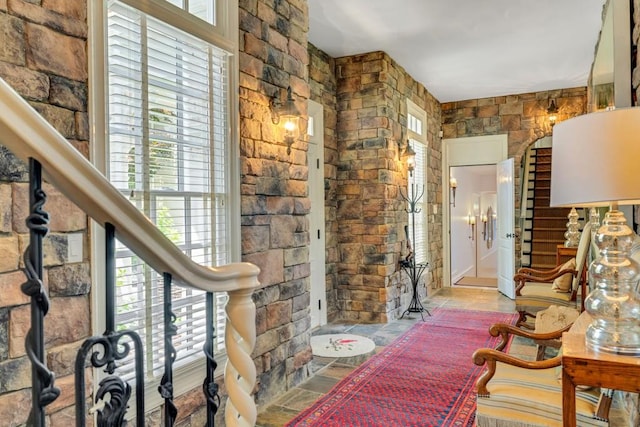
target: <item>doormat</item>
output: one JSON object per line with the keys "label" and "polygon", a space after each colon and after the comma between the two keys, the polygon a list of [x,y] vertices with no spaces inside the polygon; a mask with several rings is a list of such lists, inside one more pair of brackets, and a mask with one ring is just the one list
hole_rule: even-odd
{"label": "doormat", "polygon": [[325,357],[346,358],[370,353],[375,350],[375,343],[371,339],[361,336],[350,334],[327,334],[312,336],[310,341],[312,349],[313,356]]}
{"label": "doormat", "polygon": [[497,278],[474,277],[464,276],[456,282],[455,281],[455,285],[473,286],[484,287],[490,287],[497,288]]}

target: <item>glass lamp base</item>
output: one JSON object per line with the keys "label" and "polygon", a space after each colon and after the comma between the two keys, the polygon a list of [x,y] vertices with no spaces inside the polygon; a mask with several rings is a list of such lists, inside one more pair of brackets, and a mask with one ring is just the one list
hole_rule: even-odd
{"label": "glass lamp base", "polygon": [[595,234],[595,242],[600,250],[600,255],[591,264],[589,270],[589,284],[594,287],[584,300],[584,307],[593,320],[587,329],[585,338],[587,346],[599,351],[628,355],[640,355],[640,301],[637,290],[640,273],[640,265],[633,259],[628,257],[636,234],[627,225],[623,213],[613,209],[606,214],[602,225]]}
{"label": "glass lamp base", "polygon": [[599,327],[594,321],[587,329],[585,337],[587,346],[593,350],[631,356],[640,356],[640,327],[634,325],[630,327],[609,327],[605,328]]}

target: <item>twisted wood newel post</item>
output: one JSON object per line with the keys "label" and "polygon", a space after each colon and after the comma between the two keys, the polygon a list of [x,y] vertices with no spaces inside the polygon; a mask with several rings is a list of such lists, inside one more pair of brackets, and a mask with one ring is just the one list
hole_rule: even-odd
{"label": "twisted wood newel post", "polygon": [[225,334],[225,342],[228,358],[225,367],[225,383],[228,393],[228,398],[225,409],[225,420],[227,426],[234,426],[251,427],[255,426],[257,415],[257,410],[255,402],[251,394],[256,382],[256,368],[251,356],[256,340],[256,307],[251,297],[254,289],[242,289],[228,292],[229,299],[226,305],[227,320]]}

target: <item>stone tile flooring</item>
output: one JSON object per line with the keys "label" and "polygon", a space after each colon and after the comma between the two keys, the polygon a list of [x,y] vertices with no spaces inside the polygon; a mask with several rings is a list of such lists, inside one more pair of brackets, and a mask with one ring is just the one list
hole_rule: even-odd
{"label": "stone tile flooring", "polygon": [[[342,359],[314,357],[310,365],[312,375],[307,381],[286,393],[266,407],[260,407],[256,427],[282,427],[297,414],[309,406],[333,387],[339,381],[367,359],[371,355],[363,355],[347,359]],[[434,291],[424,302],[425,307],[429,310],[439,307],[506,312],[515,312],[514,302],[493,289],[454,287]],[[333,324],[325,325],[313,331],[313,334],[346,333],[366,336],[375,341],[377,347],[374,353],[379,351],[421,319],[419,313],[408,313],[404,318],[385,324]],[[509,353],[530,360],[535,360],[536,348],[530,340],[517,338],[511,345]],[[611,426],[629,425],[616,423],[612,421]]]}

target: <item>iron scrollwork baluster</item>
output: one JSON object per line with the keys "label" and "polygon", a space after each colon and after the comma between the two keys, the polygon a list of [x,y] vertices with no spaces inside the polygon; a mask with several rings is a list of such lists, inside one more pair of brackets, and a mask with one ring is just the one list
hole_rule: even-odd
{"label": "iron scrollwork baluster", "polygon": [[164,412],[164,425],[168,427],[172,427],[175,423],[178,411],[173,401],[173,364],[176,358],[176,351],[172,339],[177,333],[177,328],[175,325],[176,317],[172,310],[172,297],[171,295],[172,281],[170,273],[164,273],[164,343],[165,371],[158,389],[159,393],[165,399]]}
{"label": "iron scrollwork baluster", "polygon": [[[116,331],[115,316],[116,305],[115,284],[115,230],[113,225],[106,223],[105,227],[106,253],[105,259],[106,295],[106,329],[103,335],[88,338],[81,347],[77,355],[75,365],[76,407],[76,427],[85,427],[86,414],[85,405],[86,401],[84,369],[87,357],[91,351],[90,361],[92,367],[104,369],[109,375],[100,382],[94,399],[95,403],[102,401],[103,405],[101,409],[97,409],[97,426],[102,427],[122,426],[126,424],[125,417],[132,388],[118,376],[113,375],[117,367],[117,362],[127,357],[131,349],[130,340],[133,344],[135,355],[136,407],[136,424],[144,427],[144,370],[142,341],[136,332],[129,330]],[[96,346],[100,346],[99,350],[92,350]],[[104,400],[108,395],[110,400]],[[121,341],[122,337],[128,340]]]}
{"label": "iron scrollwork baluster", "polygon": [[44,407],[54,401],[60,395],[60,390],[54,386],[55,376],[47,367],[44,362],[45,343],[44,336],[44,318],[48,312],[50,303],[42,281],[43,273],[43,240],[48,232],[49,214],[42,208],[46,202],[46,194],[42,189],[42,169],[40,164],[37,160],[29,158],[29,172],[30,214],[27,218],[26,224],[30,231],[30,243],[24,255],[25,273],[27,280],[21,287],[22,292],[31,298],[31,327],[26,337],[25,344],[26,352],[32,365],[32,407],[27,425],[40,427],[45,425],[45,416]]}
{"label": "iron scrollwork baluster", "polygon": [[207,402],[207,420],[206,427],[214,427],[214,418],[220,405],[219,386],[215,382],[215,371],[217,364],[214,358],[214,341],[215,337],[214,316],[214,294],[209,291],[206,295],[206,339],[204,347],[204,351],[206,358],[206,377],[203,385],[203,389]]}

